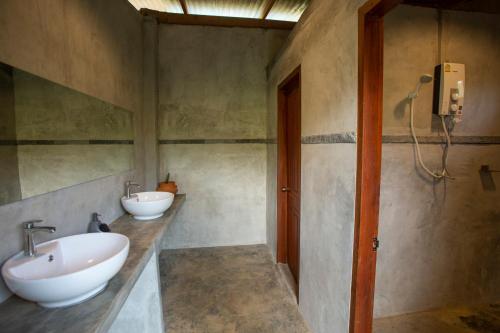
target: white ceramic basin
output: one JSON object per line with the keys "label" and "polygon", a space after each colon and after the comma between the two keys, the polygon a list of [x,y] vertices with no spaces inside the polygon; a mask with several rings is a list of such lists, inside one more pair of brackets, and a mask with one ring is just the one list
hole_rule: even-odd
{"label": "white ceramic basin", "polygon": [[50,308],[67,306],[79,303],[94,296],[103,290],[111,278],[116,275],[123,265],[127,257],[129,249],[129,239],[124,235],[113,233],[91,233],[65,237],[36,245],[37,257],[28,257],[22,252],[9,259],[2,267],[2,274],[5,282],[12,292],[25,299],[35,302],[44,307]]}
{"label": "white ceramic basin", "polygon": [[166,210],[170,207],[174,199],[174,194],[167,192],[140,192],[132,195],[130,198],[122,197],[121,202],[126,211],[133,215],[136,220],[149,220],[161,217]]}

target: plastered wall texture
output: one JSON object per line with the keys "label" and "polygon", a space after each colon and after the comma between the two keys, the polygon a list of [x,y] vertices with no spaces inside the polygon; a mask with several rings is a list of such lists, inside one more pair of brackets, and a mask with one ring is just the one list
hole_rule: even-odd
{"label": "plastered wall texture", "polygon": [[168,171],[175,180],[182,191],[188,193],[185,206],[170,227],[166,237],[167,248],[202,247],[231,245],[236,243],[243,244],[261,244],[266,242],[265,215],[266,146],[262,144],[232,144],[188,145],[176,144],[174,145],[160,145],[160,156],[166,156],[160,163],[160,170],[164,173]]}
{"label": "plastered wall texture", "polygon": [[155,190],[159,182],[158,173],[158,135],[157,131],[158,125],[157,119],[158,97],[158,24],[154,18],[149,17],[145,17],[143,24],[143,80],[143,91],[144,89],[142,132],[144,143],[144,189],[147,191]]}
{"label": "plastered wall texture", "polygon": [[[453,305],[468,305],[496,301],[500,292],[500,209],[498,205],[500,193],[483,190],[478,170],[484,164],[498,170],[500,164],[500,149],[498,145],[452,145],[449,155],[449,171],[456,179],[436,183],[429,179],[416,164],[413,146],[409,144],[385,144],[383,150],[380,223],[379,235],[381,246],[378,253],[376,283],[375,318]],[[483,136],[500,136],[500,101],[497,93],[500,89],[499,40],[500,25],[496,15],[443,11],[440,21],[436,10],[400,6],[385,19],[384,120],[384,134],[409,134],[409,106],[404,100],[423,73],[432,73],[433,67],[441,61],[464,63],[466,67],[466,94],[463,122],[455,127],[453,135]],[[432,84],[423,87],[416,105],[417,132],[424,135],[439,135],[439,118],[431,116],[432,100]],[[422,153],[427,164],[433,169],[440,168],[442,149],[439,144],[422,145]],[[500,179],[493,173],[498,188]]]}
{"label": "plastered wall texture", "polygon": [[[134,132],[133,113],[124,109],[79,92],[17,69],[13,69],[13,93],[15,97],[15,119],[14,130],[16,134],[14,140],[129,140],[134,141]],[[134,169],[135,154],[133,145],[127,144],[111,145],[92,145],[88,144],[68,145],[37,145],[18,145],[16,155],[21,195],[23,199],[103,177]]]}
{"label": "plastered wall texture", "polygon": [[163,311],[160,286],[160,280],[158,262],[158,255],[155,250],[132,289],[123,306],[109,329],[108,333],[135,333],[139,332],[156,333],[160,333],[165,331],[163,319]]}
{"label": "plastered wall texture", "polygon": [[[180,191],[188,194],[184,209],[171,226],[166,242],[169,248],[251,244],[266,243],[266,147],[265,143],[267,119],[266,115],[267,87],[266,67],[289,32],[260,29],[225,28],[194,26],[160,25],[159,30],[159,100],[158,127],[159,139],[169,143],[159,145],[159,175],[162,180],[169,171],[171,178],[177,182]],[[261,141],[263,143],[242,143],[241,139]],[[204,140],[215,140],[219,143],[203,144]]]}
{"label": "plastered wall texture", "polygon": [[0,181],[2,185],[0,192],[0,203],[17,201],[21,199],[21,190],[19,178],[18,160],[17,151],[17,147],[13,145],[9,146],[0,146],[0,165],[2,166],[0,169]]}
{"label": "plastered wall texture", "polygon": [[[0,263],[22,249],[22,237],[21,222],[36,218],[44,219],[46,225],[57,226],[57,231],[53,234],[40,233],[35,236],[37,242],[78,233],[85,232],[92,212],[96,211],[102,214],[106,223],[123,214],[119,199],[123,194],[123,182],[133,177],[142,182],[142,142],[140,136],[140,127],[142,100],[142,29],[141,17],[128,2],[116,0],[108,1],[14,1],[8,0],[0,2],[0,61],[134,112],[136,123],[136,171],[119,174],[0,207]],[[0,282],[0,301],[9,294]]]}
{"label": "plastered wall texture", "polygon": [[67,187],[112,175],[114,175],[134,169],[134,149],[132,145],[24,145],[17,148],[19,167],[19,178],[23,199],[61,189]]}
{"label": "plastered wall texture", "polygon": [[[316,333],[339,332],[348,332],[354,222],[354,199],[356,160],[356,145],[351,143],[332,144],[302,144],[302,185],[300,263],[300,310],[312,331]],[[313,135],[326,135],[334,133],[348,133],[356,131],[357,89],[357,10],[364,1],[337,1],[320,0],[312,2],[292,32],[287,42],[278,55],[270,72],[268,88],[268,138],[276,138],[276,105],[277,87],[297,66],[301,65],[301,80],[302,137]],[[276,253],[276,144],[270,144],[268,148],[267,217],[268,245]]]}
{"label": "plastered wall texture", "polygon": [[287,32],[261,29],[226,28],[189,26],[163,25],[160,28],[159,61],[160,80],[159,123],[159,139],[231,139],[266,138],[266,67],[272,55],[279,47]]}
{"label": "plastered wall texture", "polygon": [[[17,155],[17,147],[14,145],[0,145],[0,203],[20,200],[21,196]],[[12,76],[12,72],[10,68],[0,65],[0,105],[2,105],[0,112],[0,140],[12,141],[16,139],[15,112],[15,99],[13,87],[14,84]]]}
{"label": "plastered wall texture", "polygon": [[124,109],[87,95],[22,71],[14,69],[15,112],[16,126],[16,140],[87,140],[91,139],[110,140],[134,140],[133,113]]}

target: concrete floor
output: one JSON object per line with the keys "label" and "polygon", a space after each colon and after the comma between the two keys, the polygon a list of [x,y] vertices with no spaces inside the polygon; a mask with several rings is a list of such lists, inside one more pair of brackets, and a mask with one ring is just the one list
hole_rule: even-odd
{"label": "concrete floor", "polygon": [[160,267],[165,323],[168,333],[210,333],[214,332],[263,333],[305,333],[309,332],[299,312],[294,298],[288,290],[273,261],[268,248],[264,245],[225,247],[190,249],[170,250],[162,251],[160,257]]}
{"label": "concrete floor", "polygon": [[374,322],[374,333],[500,333],[500,304],[492,304],[476,307],[448,308],[437,310],[410,314],[392,317],[376,319]]}

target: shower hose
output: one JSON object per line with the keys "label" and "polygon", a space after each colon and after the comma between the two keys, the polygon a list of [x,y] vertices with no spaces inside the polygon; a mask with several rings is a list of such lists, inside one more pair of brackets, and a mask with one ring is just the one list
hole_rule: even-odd
{"label": "shower hose", "polygon": [[415,132],[414,123],[414,101],[417,96],[411,96],[410,99],[410,121],[411,133],[413,137],[415,143],[417,158],[419,163],[423,170],[431,176],[436,179],[450,178],[453,179],[449,174],[447,169],[448,151],[451,145],[451,140],[450,136],[449,131],[446,124],[444,115],[440,115],[442,125],[446,138],[446,147],[444,148],[442,162],[443,167],[441,171],[433,172],[427,167],[423,161],[418,139]]}

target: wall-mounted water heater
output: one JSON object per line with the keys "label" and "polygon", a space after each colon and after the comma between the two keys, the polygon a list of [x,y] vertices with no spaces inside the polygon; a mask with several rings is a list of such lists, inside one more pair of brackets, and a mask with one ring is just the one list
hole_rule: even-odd
{"label": "wall-mounted water heater", "polygon": [[425,73],[420,79],[415,90],[408,94],[408,99],[410,99],[410,125],[411,133],[415,143],[418,161],[424,171],[436,179],[452,178],[449,173],[447,167],[447,163],[448,151],[451,145],[451,139],[450,132],[454,126],[450,127],[451,123],[458,123],[462,120],[465,90],[465,65],[463,64],[445,62],[435,67],[434,80],[434,88],[433,113],[440,117],[444,135],[446,138],[446,146],[443,153],[441,170],[433,171],[426,166],[423,160],[414,124],[414,101],[418,98],[420,90],[424,84],[432,82],[433,76]]}
{"label": "wall-mounted water heater", "polygon": [[463,64],[445,62],[442,64],[435,67],[434,100],[433,113],[442,116],[452,116],[453,122],[457,123],[461,122],[463,113],[465,89],[465,65]]}

